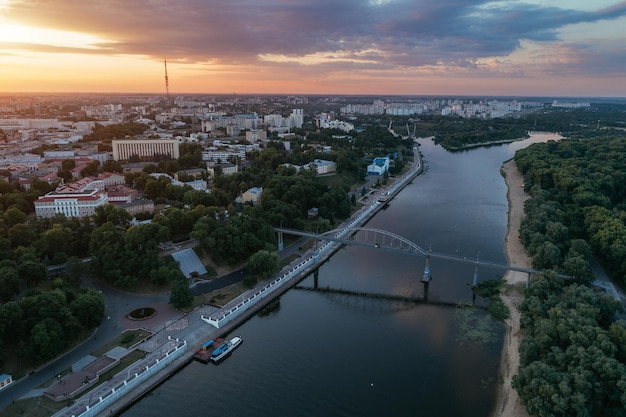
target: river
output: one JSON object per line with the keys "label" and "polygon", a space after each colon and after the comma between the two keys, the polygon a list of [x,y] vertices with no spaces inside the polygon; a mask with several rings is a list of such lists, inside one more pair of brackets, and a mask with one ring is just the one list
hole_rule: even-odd
{"label": "river", "polygon": [[[390,416],[488,417],[494,404],[504,327],[480,310],[334,293],[330,291],[310,291],[314,281],[312,275],[282,296],[277,310],[266,316],[255,316],[235,330],[246,340],[228,359],[216,366],[193,362],[124,412],[124,417],[159,416],[259,416]],[[371,227],[388,230],[434,251],[505,263],[504,246],[507,217],[506,185],[499,171],[502,162],[512,157],[517,149],[548,139],[555,135],[534,134],[529,140],[450,153],[428,139],[419,140],[426,170],[409,185],[366,225]],[[374,248],[344,247],[319,268],[319,288],[422,298],[424,290],[420,281],[424,267],[423,258],[378,251]],[[459,303],[472,303],[473,265],[433,259],[431,265],[432,280],[428,300]],[[479,280],[501,278],[502,270],[480,269]]]}

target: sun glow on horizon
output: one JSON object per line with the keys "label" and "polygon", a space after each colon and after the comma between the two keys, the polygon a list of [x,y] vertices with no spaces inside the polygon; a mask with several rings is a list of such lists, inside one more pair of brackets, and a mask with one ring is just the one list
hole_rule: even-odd
{"label": "sun glow on horizon", "polygon": [[105,42],[103,40],[88,34],[50,29],[46,29],[27,26],[14,24],[7,24],[0,19],[0,43],[33,44],[66,47],[74,47],[91,49],[95,49],[94,44]]}

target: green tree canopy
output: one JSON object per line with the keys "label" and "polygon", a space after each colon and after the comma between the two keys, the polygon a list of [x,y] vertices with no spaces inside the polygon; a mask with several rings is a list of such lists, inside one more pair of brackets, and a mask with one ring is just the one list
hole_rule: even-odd
{"label": "green tree canopy", "polygon": [[265,250],[260,250],[251,256],[248,263],[248,269],[254,274],[258,275],[262,279],[266,279],[270,277],[280,270],[280,260],[277,252],[272,252]]}

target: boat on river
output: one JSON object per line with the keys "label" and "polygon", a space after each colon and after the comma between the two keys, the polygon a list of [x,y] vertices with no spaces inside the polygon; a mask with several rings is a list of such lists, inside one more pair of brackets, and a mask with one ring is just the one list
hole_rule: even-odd
{"label": "boat on river", "polygon": [[237,336],[225,342],[214,350],[210,357],[210,361],[214,363],[218,363],[219,362],[231,354],[233,350],[237,348],[243,341],[243,339],[241,336]]}
{"label": "boat on river", "polygon": [[194,355],[194,359],[202,363],[207,363],[210,361],[210,357],[214,351],[224,344],[226,340],[222,338],[214,338],[216,339],[211,339],[205,342],[200,349],[196,351]]}

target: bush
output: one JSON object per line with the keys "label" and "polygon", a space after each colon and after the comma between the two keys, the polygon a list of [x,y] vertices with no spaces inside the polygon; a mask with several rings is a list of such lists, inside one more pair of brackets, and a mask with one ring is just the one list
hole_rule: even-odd
{"label": "bush", "polygon": [[499,297],[492,297],[490,301],[489,311],[496,319],[500,320],[504,320],[510,317],[510,313],[509,309],[502,301]]}

